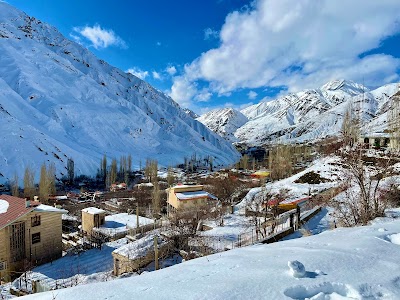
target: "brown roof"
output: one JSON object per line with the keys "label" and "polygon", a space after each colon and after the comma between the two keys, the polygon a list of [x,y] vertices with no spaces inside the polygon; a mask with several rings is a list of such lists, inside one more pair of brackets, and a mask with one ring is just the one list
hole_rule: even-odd
{"label": "brown roof", "polygon": [[0,200],[4,200],[4,201],[8,202],[9,206],[6,212],[4,213],[0,213],[0,229],[11,223],[16,220],[22,216],[35,209],[35,207],[39,205],[41,203],[36,201],[31,201],[30,203],[30,207],[27,208],[25,203],[25,199],[7,195],[0,195]]}

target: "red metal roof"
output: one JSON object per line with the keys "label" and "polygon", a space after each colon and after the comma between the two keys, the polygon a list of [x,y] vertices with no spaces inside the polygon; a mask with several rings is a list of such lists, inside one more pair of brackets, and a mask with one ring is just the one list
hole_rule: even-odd
{"label": "red metal roof", "polygon": [[6,212],[4,213],[0,213],[0,229],[11,223],[27,213],[35,209],[35,207],[39,205],[40,203],[41,202],[34,201],[30,201],[30,206],[26,208],[26,201],[25,199],[7,195],[0,195],[0,200],[4,200],[4,201],[8,202],[9,206]]}

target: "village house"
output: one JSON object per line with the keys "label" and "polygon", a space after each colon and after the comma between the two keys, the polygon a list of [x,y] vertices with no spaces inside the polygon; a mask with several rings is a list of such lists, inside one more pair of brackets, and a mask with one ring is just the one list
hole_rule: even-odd
{"label": "village house", "polygon": [[203,185],[177,185],[166,190],[167,192],[167,202],[168,214],[172,214],[180,210],[191,211],[189,210],[205,209],[211,206],[217,206],[218,198],[211,194],[203,190]]}
{"label": "village house", "polygon": [[3,281],[9,281],[30,267],[45,263],[56,259],[62,256],[62,215],[68,211],[41,204],[36,201],[31,201],[24,199],[7,195],[0,195],[0,279]]}
{"label": "village house", "polygon": [[155,260],[156,257],[155,252],[155,245],[154,241],[157,236],[157,258],[165,256],[168,250],[170,244],[165,238],[152,234],[143,237],[135,241],[129,243],[113,251],[112,254],[114,262],[113,274],[116,276],[126,273],[130,272],[134,272],[146,266]]}
{"label": "village house", "polygon": [[360,136],[359,141],[359,142],[363,144],[365,148],[385,148],[389,147],[391,149],[396,149],[398,146],[396,139],[391,138],[389,134],[387,133],[372,133],[374,134],[370,134],[366,135],[366,134]]}

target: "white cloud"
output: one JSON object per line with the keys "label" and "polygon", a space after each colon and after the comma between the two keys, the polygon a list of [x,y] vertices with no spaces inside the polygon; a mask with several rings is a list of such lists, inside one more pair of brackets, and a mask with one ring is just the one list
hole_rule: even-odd
{"label": "white cloud", "polygon": [[200,102],[208,102],[212,95],[207,88],[203,88],[202,90],[198,92],[194,99]]}
{"label": "white cloud", "polygon": [[[97,23],[92,27],[88,26],[80,27],[73,27],[73,31],[79,34],[90,42],[93,47],[97,49],[106,48],[110,46],[115,46],[123,48],[128,48],[124,40],[114,33],[114,31],[110,29],[101,28]],[[76,36],[75,34],[71,34],[72,37],[79,42],[82,40],[80,36]]]}
{"label": "white cloud", "polygon": [[172,76],[177,73],[177,71],[175,67],[176,66],[170,66],[166,68],[166,72],[170,75]]}
{"label": "white cloud", "polygon": [[149,75],[149,72],[147,71],[140,70],[139,68],[133,67],[135,68],[131,68],[126,71],[128,73],[130,73],[135,76],[143,80]]}
{"label": "white cloud", "polygon": [[184,77],[180,76],[178,76],[173,78],[173,85],[169,94],[169,96],[183,107],[188,108],[189,108],[192,99],[197,93],[198,92],[196,87],[195,84],[189,81]]}
{"label": "white cloud", "polygon": [[204,40],[215,39],[219,37],[219,32],[214,30],[210,28],[206,28],[204,31]]}
{"label": "white cloud", "polygon": [[161,42],[157,41],[156,44],[157,46],[161,46],[163,44]]}
{"label": "white cloud", "polygon": [[253,91],[249,91],[247,95],[249,96],[247,97],[251,100],[253,100],[259,95],[257,93]]}
{"label": "white cloud", "polygon": [[226,94],[241,88],[276,87],[280,86],[287,87],[288,92],[311,87],[317,87],[334,78],[343,78],[361,82],[364,77],[366,85],[378,85],[399,80],[400,58],[385,54],[365,55],[368,51],[378,48],[387,37],[400,33],[400,2],[396,0],[381,1],[378,6],[374,0],[338,0],[334,1],[328,0],[313,1],[303,0],[256,0],[248,10],[231,12],[226,18],[219,35],[221,42],[219,47],[203,53],[191,63],[186,65],[184,76],[189,83],[208,82],[210,93]]}
{"label": "white cloud", "polygon": [[155,71],[153,71],[152,74],[153,78],[159,80],[161,80],[161,74]]}

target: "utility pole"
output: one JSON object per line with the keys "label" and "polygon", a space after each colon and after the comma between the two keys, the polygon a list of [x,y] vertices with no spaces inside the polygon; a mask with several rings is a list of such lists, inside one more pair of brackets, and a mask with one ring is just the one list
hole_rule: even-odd
{"label": "utility pole", "polygon": [[159,268],[158,253],[158,247],[157,236],[155,236],[154,239],[154,245],[155,261],[155,270],[158,270]]}
{"label": "utility pole", "polygon": [[139,228],[139,205],[137,200],[136,211],[136,217],[137,225],[136,227],[138,231]]}

